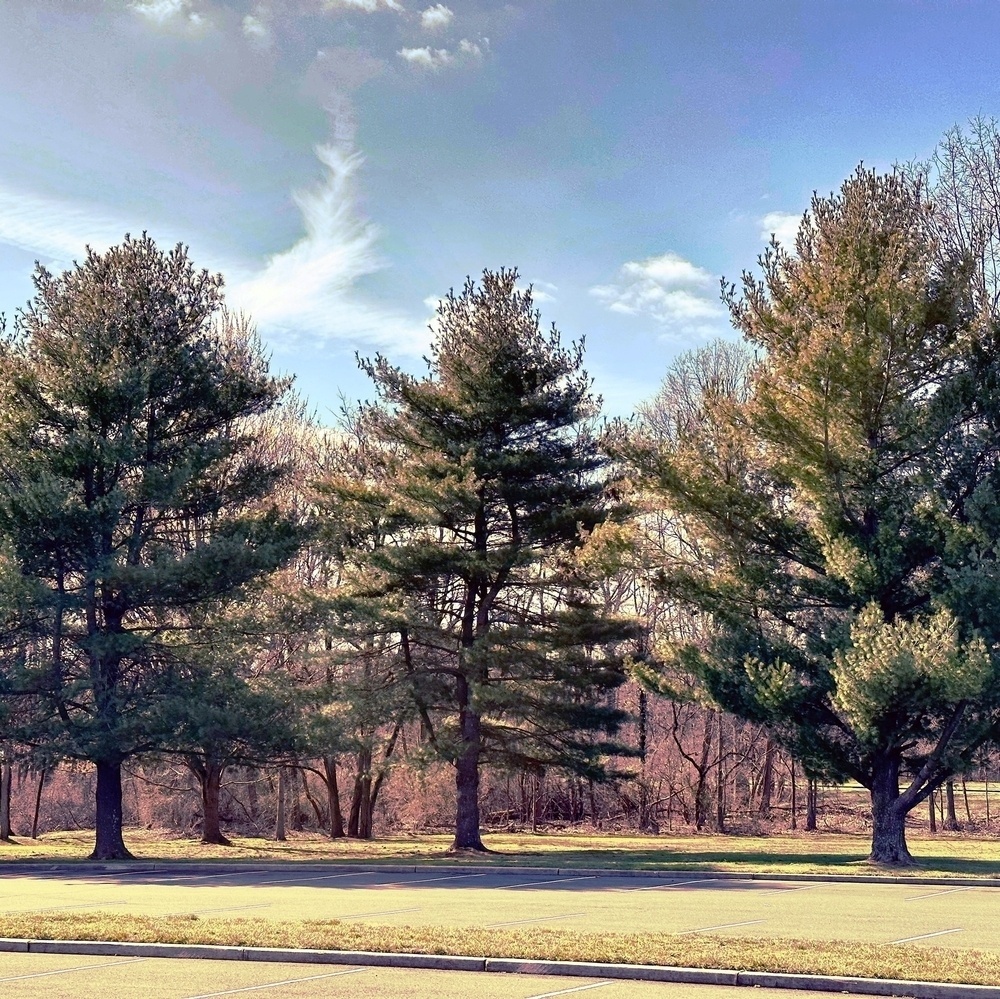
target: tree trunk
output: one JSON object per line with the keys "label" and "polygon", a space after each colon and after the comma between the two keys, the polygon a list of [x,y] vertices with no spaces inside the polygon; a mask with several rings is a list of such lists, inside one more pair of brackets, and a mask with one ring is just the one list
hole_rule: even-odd
{"label": "tree trunk", "polygon": [[774,763],[776,748],[773,738],[769,734],[766,740],[761,781],[760,802],[760,817],[765,818],[770,818],[773,792]]}
{"label": "tree trunk", "polygon": [[121,761],[100,761],[96,762],[97,780],[96,803],[96,843],[90,859],[104,860],[132,859],[132,855],[125,847],[122,836],[123,811],[122,804]]}
{"label": "tree trunk", "polygon": [[301,771],[296,765],[287,769],[292,799],[289,820],[289,825],[292,831],[302,831],[305,817],[302,806],[300,788],[302,777]]}
{"label": "tree trunk", "polygon": [[281,766],[278,769],[276,815],[275,832],[274,837],[276,841],[282,842],[287,840],[285,817],[286,777],[285,767]]}
{"label": "tree trunk", "polygon": [[335,756],[324,756],[325,783],[327,788],[330,817],[330,827],[329,834],[331,838],[343,838],[345,833],[341,808],[336,766],[337,761]]}
{"label": "tree trunk", "polygon": [[642,763],[645,764],[647,755],[648,717],[648,697],[645,690],[640,687],[638,698],[638,725],[639,757]]}
{"label": "tree trunk", "polygon": [[715,713],[713,709],[705,709],[703,716],[703,734],[700,757],[696,766],[698,777],[695,793],[695,823],[696,831],[701,831],[708,819],[709,807],[708,777],[709,767],[709,757],[712,743],[714,719]]}
{"label": "tree trunk", "polygon": [[450,851],[466,851],[487,852],[481,840],[479,802],[479,762],[481,747],[481,726],[479,714],[470,707],[468,683],[464,677],[459,679],[459,719],[461,742],[460,754],[456,762],[456,786],[457,794],[455,838]]}
{"label": "tree trunk", "polygon": [[724,735],[723,725],[724,717],[723,712],[719,711],[717,715],[717,765],[716,798],[716,828],[719,833],[725,833],[725,824],[726,808],[725,799],[723,739]]}
{"label": "tree trunk", "polygon": [[5,751],[0,756],[0,796],[0,841],[7,842],[11,841],[11,801],[12,765]]}
{"label": "tree trunk", "polygon": [[39,778],[36,792],[33,816],[31,830],[31,837],[33,840],[37,839],[38,828],[43,789],[46,776],[46,772],[43,768],[39,774]]}
{"label": "tree trunk", "polygon": [[371,773],[367,772],[363,777],[359,787],[357,821],[355,834],[357,838],[367,840],[372,838],[373,824],[373,798]]}
{"label": "tree trunk", "polygon": [[818,780],[814,778],[808,778],[807,786],[806,823],[805,830],[811,832],[816,831],[817,823],[818,785]]}
{"label": "tree trunk", "polygon": [[196,771],[201,789],[203,812],[201,844],[231,846],[231,842],[221,831],[219,811],[221,784],[224,769],[222,765],[207,761]]}
{"label": "tree trunk", "polygon": [[906,812],[900,807],[899,776],[899,759],[889,756],[876,761],[873,771],[872,785],[870,790],[872,809],[873,830],[872,847],[869,860],[874,863],[899,866],[913,865],[914,861],[907,847],[905,836],[905,824]]}
{"label": "tree trunk", "polygon": [[929,812],[929,830],[932,834],[937,832],[936,812],[935,803],[935,797],[933,793],[928,796]]}
{"label": "tree trunk", "polygon": [[348,836],[352,838],[369,838],[362,833],[365,824],[363,813],[365,809],[365,804],[370,796],[372,756],[371,749],[363,748],[357,753],[353,792],[347,832]]}
{"label": "tree trunk", "polygon": [[539,822],[539,817],[540,811],[539,806],[539,802],[541,790],[541,782],[538,773],[532,775],[531,780],[531,829],[532,833],[537,833]]}
{"label": "tree trunk", "polygon": [[946,812],[942,828],[948,831],[956,831],[960,828],[956,813],[954,781],[948,780],[945,785]]}

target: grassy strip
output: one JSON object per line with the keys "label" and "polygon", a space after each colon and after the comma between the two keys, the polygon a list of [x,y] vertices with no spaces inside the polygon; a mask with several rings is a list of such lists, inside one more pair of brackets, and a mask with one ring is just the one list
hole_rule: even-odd
{"label": "grassy strip", "polygon": [[[581,833],[491,834],[485,838],[493,853],[462,858],[447,855],[450,836],[418,835],[373,841],[335,840],[316,834],[291,834],[287,842],[279,843],[261,838],[235,837],[233,847],[204,846],[195,840],[155,831],[133,830],[126,832],[126,842],[139,860],[164,861],[340,862],[429,864],[448,863],[624,869],[691,870],[811,874],[1000,876],[1000,840],[951,834],[928,837],[912,831],[908,839],[919,866],[904,870],[880,868],[866,861],[870,840],[862,834],[784,834],[761,837],[706,835],[640,836],[590,835]],[[85,859],[94,845],[91,831],[46,834],[45,839],[0,843],[0,865],[5,860],[71,861]]]}
{"label": "grassy strip", "polygon": [[979,951],[856,942],[677,935],[664,933],[577,933],[552,929],[489,930],[472,927],[402,927],[325,921],[275,921],[239,918],[229,919],[188,916],[144,917],[99,912],[10,915],[0,918],[0,936],[33,939],[110,940],[124,942],[198,944],[415,953],[680,966],[995,985],[1000,979],[1000,955]]}

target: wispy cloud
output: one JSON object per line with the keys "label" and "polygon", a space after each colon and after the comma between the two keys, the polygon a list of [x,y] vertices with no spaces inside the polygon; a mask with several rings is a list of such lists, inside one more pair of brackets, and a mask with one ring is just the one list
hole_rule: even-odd
{"label": "wispy cloud", "polygon": [[87,244],[98,250],[104,250],[122,239],[129,226],[127,221],[115,218],[95,206],[82,205],[20,191],[0,185],[0,242],[65,265],[82,258]]}
{"label": "wispy cloud", "polygon": [[761,238],[766,242],[770,241],[772,234],[787,251],[793,252],[797,234],[803,215],[799,214],[776,211],[768,213],[759,220]]}
{"label": "wispy cloud", "polygon": [[327,170],[322,185],[293,195],[302,215],[305,233],[291,248],[271,256],[261,270],[236,278],[227,296],[230,304],[249,313],[264,332],[273,331],[294,338],[302,336],[316,340],[345,339],[388,347],[411,354],[418,354],[426,347],[427,331],[407,317],[363,301],[353,287],[360,278],[381,268],[382,263],[376,251],[377,229],[356,212],[351,180],[362,162],[360,155],[331,146],[320,146],[316,154]]}
{"label": "wispy cloud", "polygon": [[424,29],[433,31],[447,27],[455,17],[453,11],[442,3],[437,3],[432,6],[425,9],[421,14],[421,24]]}
{"label": "wispy cloud", "polygon": [[718,296],[712,290],[716,282],[709,272],[674,253],[667,253],[640,261],[629,261],[621,267],[616,282],[592,287],[590,293],[605,304],[611,311],[626,315],[652,318],[668,336],[687,334],[709,335],[720,331],[724,324],[725,311],[718,302]]}
{"label": "wispy cloud", "polygon": [[532,295],[535,302],[544,303],[557,301],[556,293],[559,289],[556,285],[545,281],[537,280],[532,282]]}
{"label": "wispy cloud", "polygon": [[[248,261],[204,254],[192,239],[195,263],[226,275],[226,299],[231,308],[247,312],[277,347],[301,341],[320,342],[338,340],[387,348],[418,357],[426,348],[428,333],[422,322],[365,301],[354,286],[358,280],[383,266],[376,250],[377,229],[357,213],[351,181],[361,163],[361,157],[328,145],[316,149],[327,175],[317,187],[293,195],[303,217],[304,235],[288,249],[273,255],[260,266]],[[0,241],[40,257],[54,268],[66,268],[75,260],[82,260],[87,244],[100,252],[120,242],[127,231],[136,234],[143,228],[98,207],[30,194],[0,185]],[[171,232],[150,225],[151,234],[166,248],[177,241]]]}

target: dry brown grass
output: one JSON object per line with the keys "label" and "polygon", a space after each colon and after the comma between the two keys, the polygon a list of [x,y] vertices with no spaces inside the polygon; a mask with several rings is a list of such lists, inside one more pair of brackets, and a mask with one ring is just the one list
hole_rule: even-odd
{"label": "dry brown grass", "polygon": [[432,927],[401,927],[327,921],[274,922],[269,920],[202,918],[192,916],[144,917],[99,913],[9,915],[0,920],[0,935],[21,939],[61,939],[321,949],[584,961],[851,976],[991,985],[1000,980],[1000,955],[975,951],[913,946],[709,936],[637,933],[578,933],[550,929],[514,930]]}

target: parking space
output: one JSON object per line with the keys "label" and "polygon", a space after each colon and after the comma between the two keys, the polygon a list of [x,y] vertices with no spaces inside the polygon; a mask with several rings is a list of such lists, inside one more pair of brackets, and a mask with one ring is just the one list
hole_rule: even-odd
{"label": "parking space", "polygon": [[[740,994],[731,987],[698,986],[560,977],[289,964],[264,964],[204,960],[100,958],[60,955],[0,954],[0,993],[7,999],[50,999],[54,996],[100,996],[105,999],[211,999],[229,996],[293,999],[347,996],[357,999],[467,999],[470,995],[484,999],[546,999],[594,995],[595,999],[734,999]],[[788,990],[754,989],[754,999],[805,999],[809,993]]]}
{"label": "parking space", "polygon": [[302,871],[253,869],[210,874],[127,870],[99,873],[0,876],[0,913],[106,911],[149,916],[174,915],[357,921],[394,925],[513,928],[550,927],[586,931],[633,931],[850,940],[1000,951],[995,915],[999,888],[971,886],[809,882],[717,878],[661,879],[579,874],[555,875],[521,869],[483,873],[428,870],[402,873],[310,869]]}

